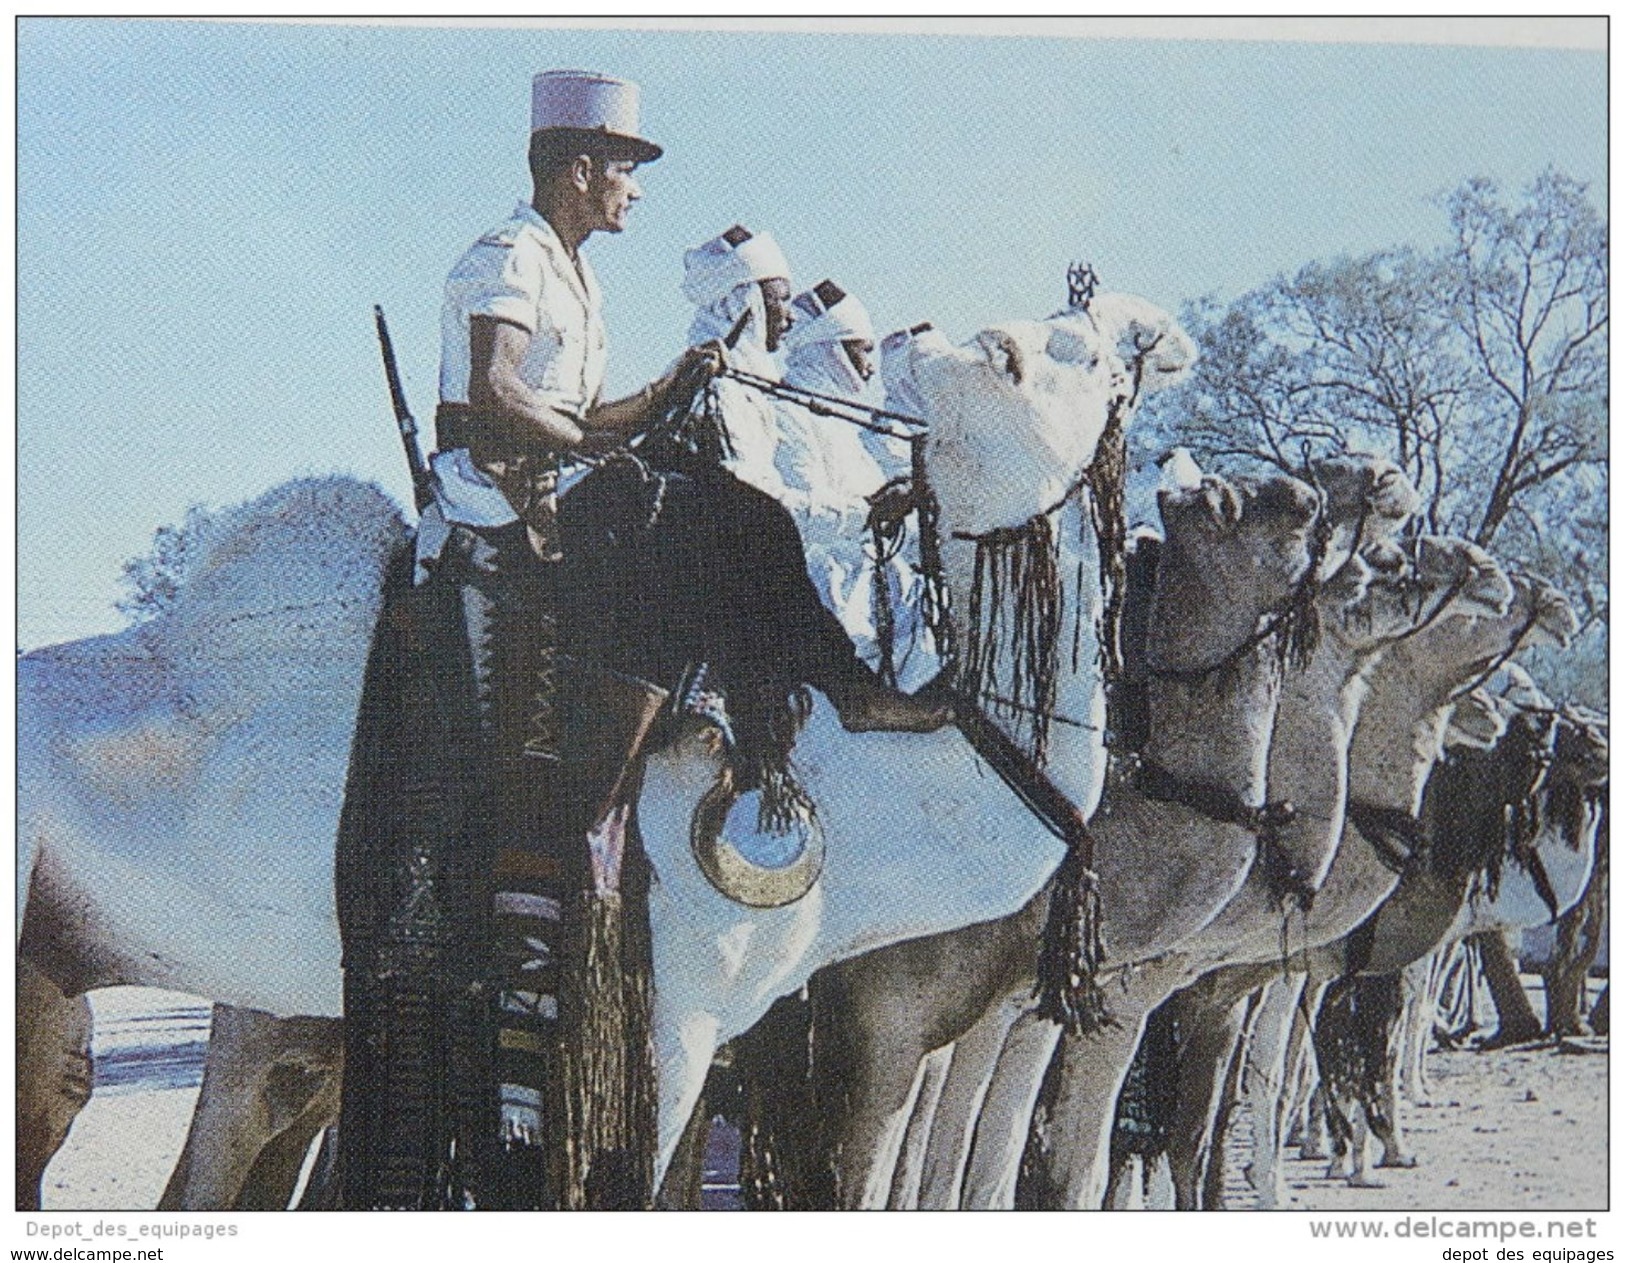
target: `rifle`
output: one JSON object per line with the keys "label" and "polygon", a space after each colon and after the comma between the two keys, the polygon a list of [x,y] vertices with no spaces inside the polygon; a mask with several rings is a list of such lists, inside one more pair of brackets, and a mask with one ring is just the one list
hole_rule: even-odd
{"label": "rifle", "polygon": [[399,374],[393,347],[381,306],[374,305],[375,322],[393,408],[413,484],[415,507],[421,513],[432,500],[432,477],[418,444],[418,428],[408,406]]}

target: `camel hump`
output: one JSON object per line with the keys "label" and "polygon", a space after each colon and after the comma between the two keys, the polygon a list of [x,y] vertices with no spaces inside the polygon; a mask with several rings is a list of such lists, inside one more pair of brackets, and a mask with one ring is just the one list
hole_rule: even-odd
{"label": "camel hump", "polygon": [[329,685],[358,673],[379,613],[383,577],[390,559],[409,537],[396,504],[375,485],[347,477],[331,476],[291,481],[219,514],[207,526],[172,609],[156,621],[155,638],[184,692],[196,702],[261,699],[276,693],[298,690],[315,702]]}

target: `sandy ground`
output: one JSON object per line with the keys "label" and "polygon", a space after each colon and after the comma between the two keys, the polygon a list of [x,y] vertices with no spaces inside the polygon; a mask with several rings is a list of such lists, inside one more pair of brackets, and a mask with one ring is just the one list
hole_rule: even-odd
{"label": "sandy ground", "polygon": [[[1321,1210],[1492,1208],[1505,1209],[1604,1209],[1607,1204],[1607,1040],[1573,1040],[1569,1052],[1550,1047],[1432,1053],[1428,1059],[1433,1099],[1425,1107],[1407,1106],[1404,1120],[1419,1167],[1375,1172],[1386,1188],[1358,1190],[1326,1177],[1325,1162],[1290,1159],[1285,1165],[1290,1207]],[[95,999],[97,1088],[45,1177],[45,1209],[149,1209],[156,1205],[184,1140],[199,1081],[209,1011],[194,1000],[156,991],[100,992]],[[1252,1199],[1239,1174],[1251,1139],[1246,1118],[1238,1120],[1230,1155],[1227,1205],[1245,1209]],[[707,1172],[710,1205],[728,1206],[725,1172]]]}
{"label": "sandy ground", "polygon": [[[1405,1105],[1402,1121],[1419,1165],[1413,1169],[1379,1169],[1371,1173],[1385,1188],[1350,1188],[1345,1180],[1326,1179],[1327,1162],[1288,1158],[1284,1172],[1290,1208],[1347,1211],[1371,1209],[1607,1209],[1607,1040],[1572,1040],[1573,1053],[1548,1047],[1482,1051],[1433,1052],[1427,1060],[1433,1098],[1426,1106]],[[1226,1203],[1244,1209],[1252,1199],[1231,1180]]]}

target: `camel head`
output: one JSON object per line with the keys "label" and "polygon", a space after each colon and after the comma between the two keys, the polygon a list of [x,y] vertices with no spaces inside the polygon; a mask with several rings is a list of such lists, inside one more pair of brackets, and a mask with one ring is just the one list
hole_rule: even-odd
{"label": "camel head", "polygon": [[[1523,577],[1508,574],[1477,546],[1458,539],[1424,537],[1410,546],[1407,555],[1412,569],[1428,576],[1399,602],[1410,610],[1414,629],[1387,643],[1379,666],[1371,674],[1351,757],[1351,769],[1361,795],[1374,798],[1383,786],[1432,765],[1446,745],[1482,750],[1496,741],[1513,711],[1490,688],[1476,689],[1479,679],[1523,642],[1530,623],[1536,589]],[[1386,566],[1387,545],[1366,549],[1376,569]],[[1456,587],[1457,595],[1433,617],[1437,601]],[[1456,735],[1449,732],[1453,707],[1460,713]],[[1492,705],[1499,714],[1478,713]]]}
{"label": "camel head", "polygon": [[1425,633],[1444,618],[1481,617],[1494,618],[1505,614],[1514,596],[1511,584],[1499,564],[1483,550],[1467,540],[1448,537],[1421,537],[1404,550],[1387,540],[1370,544],[1356,559],[1364,562],[1372,577],[1363,598],[1344,605],[1324,620],[1329,631],[1352,650],[1363,650]]}
{"label": "camel head", "polygon": [[1564,594],[1546,579],[1528,572],[1520,572],[1513,575],[1515,593],[1514,610],[1522,614],[1527,630],[1519,642],[1520,649],[1543,645],[1565,649],[1579,632],[1579,621],[1572,605]]}
{"label": "camel head", "polygon": [[927,457],[945,532],[979,533],[1017,526],[1057,503],[1079,482],[1114,414],[1124,423],[1140,392],[1172,384],[1195,358],[1194,346],[1170,317],[1145,301],[1122,295],[1100,295],[1086,312],[1069,312],[1045,321],[1014,321],[986,328],[958,347],[934,330],[919,334],[895,351],[907,361],[889,365],[889,371],[912,380],[930,428]]}
{"label": "camel head", "polygon": [[[1538,577],[1515,571],[1505,577],[1512,596],[1495,612],[1500,583],[1487,570],[1479,583],[1483,590],[1473,602],[1477,610],[1460,605],[1474,585],[1465,586],[1457,605],[1416,633],[1388,646],[1382,676],[1402,678],[1408,701],[1424,702],[1424,710],[1447,705],[1456,691],[1482,673],[1497,666],[1518,649],[1541,643],[1566,644],[1578,627],[1571,606],[1553,586]],[[1420,549],[1422,556],[1444,558],[1461,544],[1435,541]],[[1473,548],[1466,553],[1469,558],[1483,555]]]}
{"label": "camel head", "polygon": [[1334,571],[1347,557],[1373,543],[1392,540],[1420,506],[1420,496],[1411,481],[1397,465],[1385,458],[1360,453],[1315,461],[1312,467],[1314,481],[1326,497],[1327,520],[1334,529],[1326,557],[1326,572]]}
{"label": "camel head", "polygon": [[1195,489],[1161,492],[1159,502],[1165,534],[1159,557],[1146,641],[1146,661],[1154,672],[1198,671],[1221,662],[1244,646],[1268,620],[1281,617],[1303,591],[1316,557],[1315,535],[1320,513],[1320,498],[1309,485],[1289,477],[1226,479],[1208,474]]}

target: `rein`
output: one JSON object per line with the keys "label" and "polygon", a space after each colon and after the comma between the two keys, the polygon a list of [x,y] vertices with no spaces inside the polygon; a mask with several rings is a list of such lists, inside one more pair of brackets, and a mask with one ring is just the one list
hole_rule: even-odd
{"label": "rein", "polygon": [[1128,784],[1149,801],[1176,803],[1221,824],[1233,825],[1252,833],[1258,842],[1258,856],[1271,896],[1282,906],[1291,895],[1300,907],[1308,908],[1315,890],[1293,864],[1275,836],[1297,819],[1297,809],[1290,801],[1268,802],[1258,805],[1247,804],[1230,786],[1181,778],[1158,763],[1141,755],[1135,757],[1135,764]]}
{"label": "rein", "polygon": [[1136,764],[1129,783],[1144,797],[1153,801],[1178,803],[1218,823],[1235,825],[1255,834],[1260,834],[1286,826],[1296,821],[1296,807],[1288,801],[1250,805],[1232,788],[1218,783],[1197,781],[1180,777],[1153,760],[1142,755],[1135,757]]}
{"label": "rein", "polygon": [[[816,415],[830,417],[873,432],[911,442],[927,432],[927,424],[919,419],[854,400],[826,394],[757,375],[740,369],[725,367],[718,375],[748,386],[762,393],[800,406]],[[898,426],[887,426],[886,421],[897,422]]]}
{"label": "rein", "polygon": [[1533,602],[1530,614],[1506,649],[1490,658],[1488,664],[1480,674],[1450,694],[1450,701],[1457,701],[1485,683],[1518,652],[1523,640],[1538,623],[1541,612],[1538,602]]}

